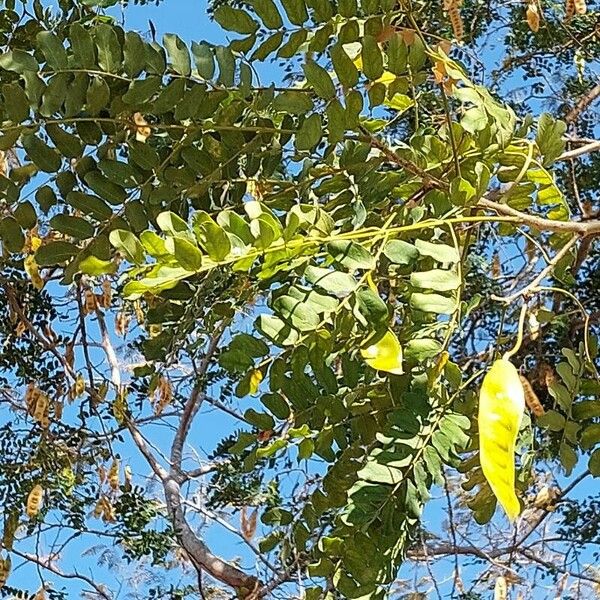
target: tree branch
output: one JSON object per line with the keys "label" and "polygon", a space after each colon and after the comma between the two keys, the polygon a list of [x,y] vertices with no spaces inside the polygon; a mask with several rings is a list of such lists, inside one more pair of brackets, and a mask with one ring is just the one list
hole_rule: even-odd
{"label": "tree branch", "polygon": [[542,231],[550,231],[560,233],[576,233],[584,236],[600,234],[600,220],[593,220],[584,222],[578,221],[560,221],[528,214],[510,207],[506,204],[499,203],[482,197],[477,207],[494,211],[498,214],[517,218],[521,223]]}
{"label": "tree branch", "polygon": [[62,578],[69,579],[77,579],[84,582],[93,588],[98,595],[106,600],[112,600],[111,595],[106,591],[105,587],[96,583],[90,578],[77,572],[71,573],[65,573],[51,563],[50,560],[45,561],[36,555],[22,552],[13,548],[11,552],[25,560],[35,563],[40,567]]}
{"label": "tree branch", "polygon": [[587,109],[589,105],[595,101],[600,95],[600,83],[598,83],[588,91],[566,115],[564,120],[568,123],[572,123],[577,120],[582,112]]}

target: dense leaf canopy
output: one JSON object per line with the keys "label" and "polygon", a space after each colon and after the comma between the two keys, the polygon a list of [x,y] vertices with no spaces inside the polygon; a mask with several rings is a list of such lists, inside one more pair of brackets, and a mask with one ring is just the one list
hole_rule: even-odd
{"label": "dense leaf canopy", "polygon": [[[102,547],[100,564],[152,565],[152,576],[131,576],[126,591],[143,598],[392,598],[399,567],[407,559],[426,559],[429,545],[421,514],[433,492],[446,491],[449,510],[480,526],[505,519],[493,491],[520,507],[505,577],[516,550],[559,504],[563,537],[580,549],[595,538],[583,535],[580,522],[598,522],[592,499],[570,502],[552,480],[544,503],[536,493],[550,470],[572,485],[600,473],[600,385],[598,350],[600,251],[598,129],[594,101],[600,96],[598,18],[581,0],[560,5],[397,2],[393,0],[257,0],[211,5],[211,16],[227,33],[228,43],[184,42],[176,33],[136,32],[113,14],[114,0],[49,2],[0,2],[0,237],[2,248],[0,287],[1,494],[5,518],[0,582],[35,593],[30,581],[7,574],[20,561],[43,581],[38,595],[116,598],[120,582],[89,571]],[[506,421],[517,448],[515,489],[511,440],[491,425],[506,389],[490,388],[478,420],[478,392],[484,372],[505,352],[520,373],[529,410]],[[215,526],[245,545],[243,564],[208,541]],[[486,436],[502,451],[484,478],[479,459],[479,441]],[[584,565],[576,572],[550,564],[550,570],[600,585],[600,575]],[[262,81],[267,62],[283,67],[276,84]],[[86,568],[62,556],[85,553]],[[459,555],[455,525],[450,522],[455,557]],[[500,488],[489,473],[505,478]]]}

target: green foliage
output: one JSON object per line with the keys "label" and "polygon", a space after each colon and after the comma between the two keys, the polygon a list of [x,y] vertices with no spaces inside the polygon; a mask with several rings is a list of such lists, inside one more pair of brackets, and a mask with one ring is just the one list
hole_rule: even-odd
{"label": "green foliage", "polygon": [[[52,409],[42,414],[8,394],[17,416],[0,429],[0,493],[9,512],[21,514],[35,483],[44,486],[44,507],[27,525],[28,536],[53,518],[82,534],[105,528],[128,560],[169,566],[175,546],[181,546],[199,575],[205,571],[237,590],[257,584],[247,573],[230,578],[193,553],[205,546],[196,535],[198,515],[219,522],[222,512],[256,507],[261,525],[241,533],[273,567],[273,586],[301,578],[310,598],[385,598],[409,549],[420,543],[422,513],[436,486],[445,485],[448,472],[461,473],[473,518],[482,525],[491,519],[497,505],[479,467],[475,397],[480,375],[494,356],[514,347],[515,361],[527,373],[550,361],[553,377],[535,381],[545,414],[521,424],[518,492],[524,503],[539,458],[551,460],[570,476],[582,455],[592,476],[600,476],[600,392],[597,351],[597,256],[580,256],[587,240],[598,234],[594,213],[572,217],[583,203],[563,156],[568,123],[545,113],[529,119],[478,80],[462,49],[447,50],[431,40],[449,28],[438,6],[410,13],[389,2],[260,1],[215,6],[214,19],[232,36],[227,45],[185,41],[170,32],[159,43],[122,26],[103,11],[117,2],[62,1],[56,14],[34,2],[34,17],[7,2],[0,16],[8,34],[0,61],[1,203],[2,281],[0,285],[2,383],[18,391],[33,383],[50,398]],[[191,464],[202,446],[202,422],[214,407],[236,423],[208,455],[213,467],[197,474]],[[127,444],[148,461],[161,491],[120,480],[117,444]],[[401,345],[402,369],[375,371],[360,352],[387,332]],[[294,72],[294,85],[257,85],[260,61],[281,59]],[[527,333],[518,315],[521,302],[535,318]],[[134,314],[137,319],[122,348],[117,340]],[[520,24],[512,34],[517,48],[528,39]],[[106,463],[110,474],[99,482],[91,470]],[[592,19],[579,15],[572,27],[588,30]],[[478,37],[481,25],[474,15],[467,36]],[[586,200],[595,181],[590,177],[580,188]],[[170,594],[183,598],[190,590],[177,584]],[[565,517],[565,527],[579,523],[577,511]]]}

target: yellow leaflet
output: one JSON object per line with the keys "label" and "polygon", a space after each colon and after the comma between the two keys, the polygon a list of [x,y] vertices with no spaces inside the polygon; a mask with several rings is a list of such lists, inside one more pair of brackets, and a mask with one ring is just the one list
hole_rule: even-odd
{"label": "yellow leaflet", "polygon": [[40,290],[43,288],[45,283],[39,272],[38,266],[33,256],[29,255],[24,258],[24,268],[30,279],[35,288]]}
{"label": "yellow leaflet", "polygon": [[[386,70],[378,79],[372,83],[382,83],[387,87],[396,80],[397,76],[391,72]],[[362,71],[362,58],[359,54],[353,61],[356,67],[360,71]]]}
{"label": "yellow leaflet", "polygon": [[389,328],[384,335],[373,344],[365,347],[361,349],[361,355],[367,364],[374,369],[396,374],[403,374],[402,363],[403,355],[401,346],[396,336]]}
{"label": "yellow leaflet", "polygon": [[255,369],[250,373],[249,382],[249,390],[251,395],[255,395],[258,393],[260,384],[263,379],[263,375],[260,369]]}
{"label": "yellow leaflet", "polygon": [[515,444],[525,407],[524,390],[517,370],[507,359],[496,360],[482,382],[479,406],[479,432],[480,460],[483,472],[491,488],[510,520],[514,520],[520,513],[520,505],[515,492]]}

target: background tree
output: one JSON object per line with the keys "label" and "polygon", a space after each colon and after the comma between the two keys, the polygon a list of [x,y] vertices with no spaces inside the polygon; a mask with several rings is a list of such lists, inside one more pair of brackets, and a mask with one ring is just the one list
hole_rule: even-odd
{"label": "background tree", "polygon": [[[594,102],[598,96],[596,17],[592,5],[501,5],[289,0],[215,5],[212,15],[232,38],[227,45],[184,41],[175,34],[138,33],[127,28],[127,2],[119,20],[110,15],[115,2],[60,0],[58,9],[42,2],[3,2],[0,63],[2,300],[2,407],[0,484],[5,507],[1,580],[10,594],[22,589],[55,598],[84,593],[93,597],[224,597],[380,598],[424,594],[472,598],[494,587],[535,598],[537,577],[553,577],[554,593],[588,598],[600,581],[593,563],[597,494],[573,496],[580,484],[600,474],[600,380],[598,376],[598,149]],[[478,463],[477,395],[483,373],[506,350],[526,378],[529,409],[520,429],[517,492],[524,513],[515,526],[507,525]],[[446,526],[429,528],[421,513],[433,493],[433,510],[445,510]],[[261,64],[273,59],[283,67],[281,82],[261,82]],[[414,568],[420,581],[406,579],[405,570]],[[215,529],[237,541],[224,545]],[[470,572],[470,558],[483,565]]]}

